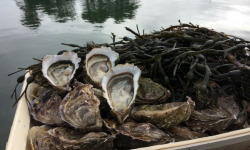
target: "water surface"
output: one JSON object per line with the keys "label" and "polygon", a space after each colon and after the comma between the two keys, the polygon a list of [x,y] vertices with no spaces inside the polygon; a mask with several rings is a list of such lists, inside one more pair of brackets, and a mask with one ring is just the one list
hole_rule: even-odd
{"label": "water surface", "polygon": [[1,95],[0,116],[0,149],[4,149],[9,135],[11,125],[15,111],[11,106],[14,100],[9,98],[16,83],[16,79],[19,74],[7,78],[7,74],[13,72],[19,67],[24,67],[36,62],[31,58],[41,58],[48,54],[54,54],[63,49],[70,50],[70,48],[62,45],[59,43],[71,43],[83,45],[87,42],[93,41],[97,43],[111,42],[110,36],[112,32],[116,34],[119,39],[125,36],[133,37],[133,35],[125,30],[124,27],[129,27],[135,30],[138,23],[140,30],[145,29],[146,33],[176,24],[177,24],[179,19],[183,22],[197,24],[223,32],[241,37],[250,41],[250,1],[246,0],[239,0],[237,1],[229,0],[153,0],[83,0],[1,0],[0,3],[0,91]]}

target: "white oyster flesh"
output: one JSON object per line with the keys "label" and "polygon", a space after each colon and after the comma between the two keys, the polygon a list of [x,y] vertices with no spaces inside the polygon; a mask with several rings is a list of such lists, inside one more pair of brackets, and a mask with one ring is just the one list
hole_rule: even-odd
{"label": "white oyster flesh", "polygon": [[112,51],[112,49],[108,47],[102,47],[100,48],[95,48],[90,51],[86,56],[85,62],[85,66],[87,73],[88,77],[95,83],[98,85],[101,85],[102,81],[102,80],[105,75],[111,68],[115,66],[115,60],[119,58],[119,54],[114,51]]}

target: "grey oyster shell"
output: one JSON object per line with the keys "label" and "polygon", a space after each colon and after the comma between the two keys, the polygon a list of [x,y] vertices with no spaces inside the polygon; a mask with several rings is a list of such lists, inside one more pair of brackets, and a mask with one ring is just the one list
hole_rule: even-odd
{"label": "grey oyster shell", "polygon": [[167,99],[171,97],[171,95],[170,91],[165,88],[159,84],[154,82],[149,78],[142,78],[142,76],[139,80],[139,89],[138,89],[136,98],[135,103],[138,104],[152,104],[161,103],[165,101]]}
{"label": "grey oyster shell", "polygon": [[40,86],[40,85],[33,82],[29,84],[27,90],[27,98],[29,102],[31,102],[40,96],[44,91],[48,90],[48,89],[42,86]]}
{"label": "grey oyster shell", "polygon": [[95,96],[93,91],[92,89],[92,85],[87,84],[83,84],[77,81],[75,81],[73,87],[74,85],[74,90],[68,93],[63,100],[60,106],[60,114],[62,119],[73,127],[76,128],[88,131],[93,130],[97,130],[101,129],[102,125],[102,117],[101,119],[99,108],[100,102],[96,96]]}
{"label": "grey oyster shell", "polygon": [[134,148],[145,147],[160,144],[164,144],[172,142],[173,140],[170,136],[161,130],[149,123],[140,123],[128,122],[115,129],[117,133],[116,138],[114,142],[115,143],[115,147],[119,149],[129,149]]}
{"label": "grey oyster shell", "polygon": [[30,113],[33,118],[34,119],[42,123],[49,125],[61,125],[65,122],[61,119],[61,117],[59,113],[59,107],[62,101],[61,97],[58,94],[57,96],[57,92],[52,89],[48,89],[48,90],[42,93],[42,95],[41,95],[31,103]]}
{"label": "grey oyster shell", "polygon": [[133,108],[131,115],[132,115],[133,119],[139,122],[146,122],[151,123],[157,127],[167,129],[167,128],[175,126],[181,122],[187,121],[191,115],[192,111],[194,110],[195,104],[191,99],[189,96],[187,102],[176,102],[164,104],[156,105],[144,105],[138,106]]}
{"label": "grey oyster shell", "polygon": [[48,133],[48,129],[49,131],[51,128],[47,126],[36,126],[32,127],[29,131],[29,138],[30,146],[32,150],[57,150],[57,149],[53,143],[52,142],[50,137]]}
{"label": "grey oyster shell", "polygon": [[57,127],[55,128],[48,131],[48,132],[51,137],[52,141],[54,144],[58,149],[69,150],[96,150],[103,149],[105,150],[112,149],[113,145],[114,136],[108,134],[104,132],[90,132],[88,133],[73,129],[61,127]]}

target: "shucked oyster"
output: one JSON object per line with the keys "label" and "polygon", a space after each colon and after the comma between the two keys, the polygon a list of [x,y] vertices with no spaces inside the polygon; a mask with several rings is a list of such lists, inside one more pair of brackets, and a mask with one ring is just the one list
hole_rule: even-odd
{"label": "shucked oyster", "polygon": [[142,76],[139,80],[139,87],[136,98],[135,102],[139,104],[154,104],[163,102],[168,98],[171,96],[170,91],[166,89],[162,86],[159,84],[152,81],[151,79],[147,78],[142,78]]}
{"label": "shucked oyster", "polygon": [[104,77],[102,83],[102,88],[104,92],[104,97],[106,98],[109,105],[112,111],[116,116],[119,122],[122,123],[128,116],[133,106],[137,92],[138,86],[138,82],[141,72],[139,68],[131,64],[127,64],[123,65],[118,65],[110,70]]}
{"label": "shucked oyster", "polygon": [[99,108],[100,102],[96,96],[95,97],[94,93],[92,89],[92,85],[87,84],[83,84],[79,82],[75,81],[73,85],[74,89],[74,90],[68,93],[63,100],[60,106],[60,112],[61,118],[72,126],[79,129],[86,130],[99,130],[102,126],[102,120],[100,114]]}
{"label": "shucked oyster", "polygon": [[81,60],[82,59],[78,58],[77,54],[73,52],[65,52],[61,55],[48,55],[43,58],[42,67],[43,76],[48,79],[49,82],[54,86],[64,90],[70,90],[69,84],[79,66],[78,64]]}
{"label": "shucked oyster", "polygon": [[102,47],[100,48],[95,48],[90,51],[86,56],[85,63],[85,68],[88,76],[96,85],[101,86],[102,80],[105,75],[111,68],[115,66],[115,60],[119,58],[119,54],[113,51],[112,50],[110,47]]}
{"label": "shucked oyster", "polygon": [[173,141],[172,140],[169,136],[169,135],[164,132],[156,127],[152,125],[149,123],[138,123],[128,122],[115,129],[117,133],[115,141],[114,141],[116,148],[130,149],[133,148],[145,147],[153,145],[169,143]]}
{"label": "shucked oyster", "polygon": [[57,150],[57,149],[52,142],[50,137],[48,133],[48,129],[49,131],[51,128],[47,126],[36,126],[32,127],[29,131],[29,137],[30,145],[32,150]]}
{"label": "shucked oyster", "polygon": [[59,112],[59,107],[62,101],[62,100],[59,95],[57,95],[56,91],[52,90],[54,89],[50,89],[44,92],[37,98],[31,103],[30,114],[32,115],[34,119],[45,124],[50,125],[60,125],[64,123],[64,122],[61,118]]}
{"label": "shucked oyster", "polygon": [[47,90],[48,89],[44,87],[39,85],[40,84],[37,84],[33,82],[31,83],[30,83],[27,89],[27,97],[30,102],[31,102],[37,98],[41,95],[42,95],[43,92]]}
{"label": "shucked oyster", "polygon": [[194,108],[195,104],[189,97],[188,98],[187,102],[176,102],[158,105],[143,105],[134,107],[131,114],[133,118],[134,119],[139,122],[148,122],[153,124],[160,128],[162,128],[166,129],[170,127],[174,126],[180,123],[180,122],[187,121],[189,118]]}
{"label": "shucked oyster", "polygon": [[113,145],[114,136],[108,134],[104,132],[90,132],[88,133],[77,130],[72,129],[68,128],[61,127],[57,127],[48,131],[50,136],[51,136],[53,144],[59,149],[68,150],[97,150],[101,149],[105,150],[112,149]]}

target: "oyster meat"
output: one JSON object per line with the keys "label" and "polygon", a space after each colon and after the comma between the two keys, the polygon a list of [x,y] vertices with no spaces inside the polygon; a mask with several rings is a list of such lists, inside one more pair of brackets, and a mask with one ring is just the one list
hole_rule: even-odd
{"label": "oyster meat", "polygon": [[104,132],[90,132],[88,133],[81,131],[73,129],[61,127],[57,127],[55,128],[48,131],[48,132],[51,137],[52,141],[54,144],[58,149],[69,150],[97,150],[102,149],[106,150],[111,149],[113,148],[113,144],[114,136],[108,134]]}
{"label": "oyster meat", "polygon": [[95,85],[101,86],[101,85],[103,78],[108,71],[113,67],[115,66],[115,60],[119,58],[119,54],[114,51],[109,47],[102,47],[100,48],[95,48],[90,51],[86,56],[85,63],[85,68],[88,76]]}
{"label": "oyster meat", "polygon": [[181,122],[187,121],[191,115],[192,111],[194,110],[195,104],[191,99],[189,96],[187,102],[176,102],[164,104],[156,105],[147,105],[135,106],[132,111],[131,116],[132,114],[133,119],[139,122],[146,122],[151,123],[157,127],[166,129],[170,127],[172,127],[180,123]]}
{"label": "oyster meat", "polygon": [[62,101],[61,97],[57,94],[57,92],[52,89],[48,89],[48,90],[44,92],[36,99],[31,103],[30,113],[33,118],[38,121],[45,124],[50,125],[60,125],[64,123],[64,122],[61,118],[59,112],[59,107]]}
{"label": "oyster meat", "polygon": [[161,103],[163,102],[170,97],[171,97],[170,91],[165,88],[159,84],[154,82],[149,78],[142,78],[142,76],[139,80],[139,87],[136,98],[135,103],[142,104],[152,104]]}
{"label": "oyster meat", "polygon": [[49,131],[51,128],[47,126],[36,126],[32,127],[29,131],[29,139],[30,145],[32,150],[58,150],[52,142],[50,137],[48,133],[48,129]]}
{"label": "oyster meat", "polygon": [[95,96],[93,91],[92,89],[92,85],[87,84],[83,84],[77,81],[75,81],[73,85],[74,89],[74,90],[68,93],[63,100],[60,106],[60,112],[61,118],[72,126],[76,128],[88,131],[93,130],[97,130],[101,129],[102,125],[102,117],[101,119],[99,108],[100,102],[96,96]]}
{"label": "oyster meat", "polygon": [[134,148],[145,147],[159,144],[163,144],[172,142],[173,140],[170,136],[161,130],[149,123],[140,123],[128,122],[115,129],[117,133],[116,138],[114,142],[115,143],[115,147],[119,149],[129,149]]}
{"label": "oyster meat", "polygon": [[137,91],[139,86],[138,82],[141,72],[139,68],[131,64],[127,64],[123,65],[118,65],[111,69],[104,77],[102,83],[102,88],[104,92],[104,97],[106,98],[109,105],[112,111],[116,116],[119,122],[122,123],[128,116],[134,104]]}
{"label": "oyster meat", "polygon": [[78,64],[81,60],[81,58],[78,58],[77,54],[73,52],[65,52],[61,55],[48,55],[43,58],[42,67],[43,76],[54,86],[60,88],[58,89],[67,90],[71,90],[69,85],[71,80],[72,79],[73,79],[75,73],[79,66]]}

